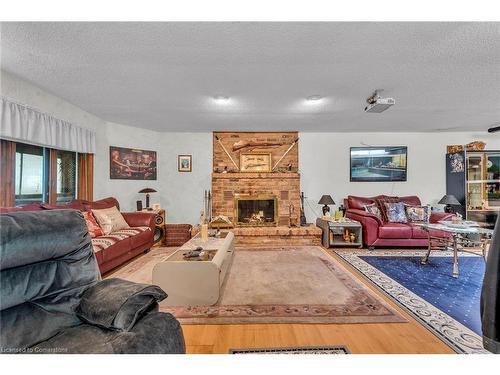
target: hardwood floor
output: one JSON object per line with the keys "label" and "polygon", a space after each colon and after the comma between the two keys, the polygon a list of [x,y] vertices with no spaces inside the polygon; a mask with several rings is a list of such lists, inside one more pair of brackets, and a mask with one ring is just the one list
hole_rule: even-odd
{"label": "hardwood floor", "polygon": [[[409,321],[405,323],[345,324],[253,324],[231,325],[182,325],[188,353],[227,353],[232,348],[258,348],[292,346],[307,346],[346,345],[353,354],[381,354],[398,353],[402,354],[433,353],[455,353],[451,349],[419,323],[385,296],[331,251],[326,251],[338,260],[359,279],[404,316]],[[151,272],[155,264],[173,252],[176,248],[154,248],[148,253],[140,256],[118,269],[107,274],[104,278],[117,277],[138,282],[151,283]]]}

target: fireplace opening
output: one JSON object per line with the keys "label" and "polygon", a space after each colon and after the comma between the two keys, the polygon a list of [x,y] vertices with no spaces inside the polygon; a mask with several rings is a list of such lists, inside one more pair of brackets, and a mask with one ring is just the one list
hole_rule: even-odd
{"label": "fireplace opening", "polygon": [[241,226],[277,226],[277,214],[278,210],[277,205],[277,198],[273,195],[252,195],[250,196],[240,196],[235,198],[235,211],[236,225]]}

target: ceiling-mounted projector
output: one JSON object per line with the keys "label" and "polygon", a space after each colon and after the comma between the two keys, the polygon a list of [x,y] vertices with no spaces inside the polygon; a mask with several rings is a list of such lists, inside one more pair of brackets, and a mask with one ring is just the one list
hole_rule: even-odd
{"label": "ceiling-mounted projector", "polygon": [[378,88],[367,100],[368,105],[365,108],[365,112],[370,113],[380,113],[386,110],[390,107],[395,104],[395,99],[391,98],[381,98],[379,93],[384,90]]}

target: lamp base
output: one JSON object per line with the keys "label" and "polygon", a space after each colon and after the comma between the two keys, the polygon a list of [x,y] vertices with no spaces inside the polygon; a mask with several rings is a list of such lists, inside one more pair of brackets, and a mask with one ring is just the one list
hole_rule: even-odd
{"label": "lamp base", "polygon": [[328,215],[326,214],[330,212],[330,207],[326,205],[325,204],[322,208],[323,216],[324,216]]}

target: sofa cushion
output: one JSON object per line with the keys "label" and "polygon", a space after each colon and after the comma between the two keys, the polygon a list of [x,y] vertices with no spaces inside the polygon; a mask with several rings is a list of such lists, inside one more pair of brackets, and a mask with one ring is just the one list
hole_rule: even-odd
{"label": "sofa cushion", "polygon": [[372,203],[374,204],[365,205],[364,208],[364,210],[369,213],[373,214],[382,220],[382,214],[376,203]]}
{"label": "sofa cushion", "polygon": [[99,237],[104,235],[104,233],[102,229],[98,224],[95,218],[92,213],[93,212],[87,211],[82,212],[82,213],[86,222],[89,234],[90,234],[91,238]]}
{"label": "sofa cushion", "polygon": [[390,221],[389,220],[387,214],[387,208],[385,204],[386,203],[397,203],[401,200],[397,197],[382,196],[380,197],[379,197],[375,200],[382,214],[383,220],[386,222]]}
{"label": "sofa cushion", "polygon": [[429,221],[431,211],[429,206],[411,205],[405,204],[405,208],[406,214],[407,217],[409,222],[420,223],[428,223]]}
{"label": "sofa cushion", "polygon": [[386,210],[387,221],[391,223],[407,223],[408,221],[406,214],[405,207],[404,203],[400,202],[396,202],[394,203],[384,203]]}
{"label": "sofa cushion", "polygon": [[113,207],[105,209],[92,209],[92,212],[100,226],[103,230],[105,235],[115,232],[120,230],[129,228],[128,224],[125,220],[122,214],[118,211],[117,207]]}
{"label": "sofa cushion", "polygon": [[379,237],[387,239],[412,239],[412,227],[407,224],[399,223],[388,223],[379,227]]}
{"label": "sofa cushion", "polygon": [[417,239],[427,239],[428,237],[428,236],[427,232],[417,225],[411,225],[412,231],[412,238]]}
{"label": "sofa cushion", "polygon": [[[114,232],[100,237],[93,238],[92,241],[94,252],[101,251],[116,244],[121,241],[140,235],[145,232],[150,232],[152,230],[148,227],[133,227]],[[142,241],[143,236],[140,236],[139,242]],[[147,243],[145,241],[139,244]],[[136,246],[131,246],[130,249],[131,249]],[[148,233],[148,237],[150,234]]]}

